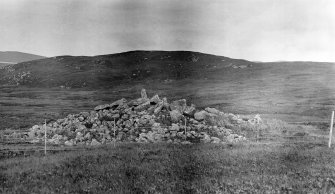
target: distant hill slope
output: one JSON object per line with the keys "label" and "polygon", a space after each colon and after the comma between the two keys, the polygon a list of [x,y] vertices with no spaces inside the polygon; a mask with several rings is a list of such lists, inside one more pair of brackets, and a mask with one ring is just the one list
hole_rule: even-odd
{"label": "distant hill slope", "polygon": [[5,52],[0,51],[0,63],[4,64],[17,63],[28,61],[36,60],[45,58],[45,57],[37,55],[26,53],[14,51],[3,51]]}
{"label": "distant hill slope", "polygon": [[138,81],[147,81],[170,82],[175,80],[207,78],[213,78],[214,75],[222,77],[222,73],[227,74],[234,69],[251,67],[254,63],[244,60],[230,59],[230,58],[193,52],[183,51],[132,51],[123,53],[90,57],[82,56],[72,57],[74,56],[62,56],[21,63],[14,66],[6,72],[2,71],[0,83],[38,87],[63,87],[79,88],[83,87],[94,88],[101,88],[110,87],[116,84]]}

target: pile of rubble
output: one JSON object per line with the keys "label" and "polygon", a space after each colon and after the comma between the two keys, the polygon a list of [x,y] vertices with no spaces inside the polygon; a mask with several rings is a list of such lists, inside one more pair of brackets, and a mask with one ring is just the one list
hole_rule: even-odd
{"label": "pile of rubble", "polygon": [[28,135],[35,142],[39,142],[44,141],[45,129],[46,129],[48,143],[71,146],[76,145],[93,145],[108,144],[119,141],[149,143],[162,142],[187,144],[196,143],[218,143],[237,142],[247,139],[244,137],[235,133],[225,125],[225,127],[213,126],[210,121],[217,118],[224,118],[231,125],[238,125],[244,122],[252,122],[252,120],[245,120],[236,115],[224,113],[214,108],[207,108],[204,110],[197,110],[194,104],[188,106],[185,99],[174,101],[169,104],[166,98],[160,99],[158,95],[148,98],[144,88],[141,92],[141,98],[129,101],[123,98],[110,104],[100,105],[94,108],[94,111],[68,115],[67,117],[47,124],[46,127],[42,124],[33,126],[29,131]]}

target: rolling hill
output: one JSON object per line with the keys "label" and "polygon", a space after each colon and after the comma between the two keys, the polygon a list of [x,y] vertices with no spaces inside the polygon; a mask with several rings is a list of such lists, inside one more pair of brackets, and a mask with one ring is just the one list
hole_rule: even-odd
{"label": "rolling hill", "polygon": [[28,61],[36,60],[45,58],[45,57],[37,55],[26,53],[14,51],[0,51],[0,63],[3,64],[13,64]]}
{"label": "rolling hill", "polygon": [[3,72],[1,82],[4,83],[37,87],[59,87],[61,86],[75,88],[110,88],[116,84],[136,82],[146,82],[154,80],[160,82],[169,82],[189,79],[202,78],[206,79],[219,74],[227,72],[235,68],[244,68],[252,66],[252,62],[205,54],[183,51],[169,52],[157,51],[153,52],[147,51],[135,51],[110,55],[104,55],[91,57],[81,56],[76,57],[70,56],[62,56],[30,62],[26,62],[15,65],[10,72]]}
{"label": "rolling hill", "polygon": [[3,126],[8,126],[18,122],[23,128],[47,118],[53,119],[62,117],[68,114],[91,109],[95,106],[100,104],[109,103],[122,97],[134,98],[142,88],[146,88],[149,95],[158,94],[172,100],[175,99],[186,98],[189,103],[195,103],[198,107],[213,106],[225,112],[241,114],[261,114],[262,117],[277,118],[287,121],[327,121],[330,111],[334,109],[335,95],[335,63],[305,62],[283,62],[263,63],[187,51],[131,51],[122,53],[89,57],[85,56],[61,56],[20,63],[5,69],[0,70],[0,114]]}

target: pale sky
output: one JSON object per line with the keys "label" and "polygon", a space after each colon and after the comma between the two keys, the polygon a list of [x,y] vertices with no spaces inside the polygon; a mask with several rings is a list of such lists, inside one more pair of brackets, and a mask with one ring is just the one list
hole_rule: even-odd
{"label": "pale sky", "polygon": [[19,51],[47,56],[70,55],[90,55],[109,54],[132,50],[188,50],[220,55],[235,58],[240,58],[257,61],[297,60],[309,61],[335,61],[335,0],[0,0],[0,51]]}

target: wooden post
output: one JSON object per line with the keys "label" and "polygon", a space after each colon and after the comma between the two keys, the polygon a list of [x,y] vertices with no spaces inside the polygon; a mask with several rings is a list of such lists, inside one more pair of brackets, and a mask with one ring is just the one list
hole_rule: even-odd
{"label": "wooden post", "polygon": [[47,136],[46,123],[46,119],[45,121],[45,126],[44,124],[45,132],[45,140],[44,153],[46,157],[46,150]]}
{"label": "wooden post", "polygon": [[330,126],[329,141],[328,146],[330,149],[331,145],[332,134],[333,126],[334,112],[335,111],[332,111],[331,122]]}
{"label": "wooden post", "polygon": [[185,121],[185,129],[184,127],[185,133],[185,141],[187,138],[187,134],[186,121],[186,117],[184,117]]}
{"label": "wooden post", "polygon": [[259,128],[257,128],[257,133],[256,142],[258,142],[259,138]]}
{"label": "wooden post", "polygon": [[115,148],[116,135],[115,130],[116,126],[115,119],[114,117],[114,129],[113,127],[114,135],[114,146]]}

